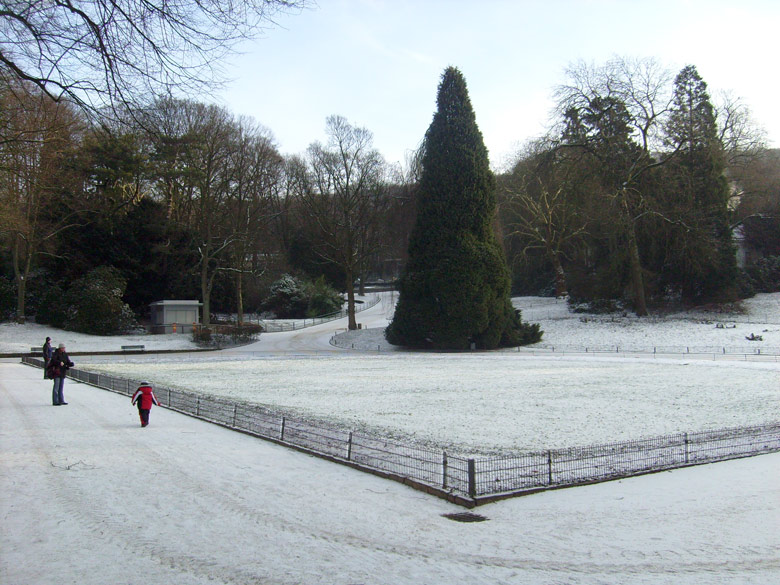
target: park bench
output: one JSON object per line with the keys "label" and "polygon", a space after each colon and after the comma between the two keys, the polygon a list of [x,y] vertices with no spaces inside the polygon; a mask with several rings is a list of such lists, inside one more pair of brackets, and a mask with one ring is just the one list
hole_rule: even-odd
{"label": "park bench", "polygon": [[144,351],[145,347],[145,345],[122,345],[121,347],[122,351]]}

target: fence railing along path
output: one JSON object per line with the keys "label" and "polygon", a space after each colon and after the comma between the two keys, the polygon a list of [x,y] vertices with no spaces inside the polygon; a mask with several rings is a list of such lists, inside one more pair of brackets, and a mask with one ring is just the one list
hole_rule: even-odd
{"label": "fence railing along path", "polygon": [[[318,325],[343,318],[348,316],[348,310],[345,308],[339,311],[313,318],[297,319],[265,319],[251,315],[245,315],[244,319],[246,323],[252,323],[261,325],[264,332],[277,332],[294,331]],[[376,293],[361,303],[356,303],[355,312],[357,314],[373,307],[381,301],[381,296]]]}
{"label": "fence railing along path", "polygon": [[[673,434],[642,440],[487,457],[470,457],[333,427],[272,411],[260,405],[234,401],[163,387],[156,387],[156,396],[163,407],[300,450],[398,481],[464,506],[470,507],[498,499],[550,489],[598,482],[693,465],[780,451],[780,422],[750,427]],[[67,372],[72,379],[128,396],[137,388],[139,382],[73,368]],[[44,366],[41,358],[23,357],[21,362],[38,367]]]}
{"label": "fence railing along path", "polygon": [[530,346],[522,346],[504,351],[525,351],[542,350],[554,353],[583,353],[602,354],[600,353],[671,355],[717,355],[740,356],[780,356],[780,347],[776,346],[749,345],[743,346],[715,346],[693,345],[655,346],[612,345],[587,345],[538,343]]}

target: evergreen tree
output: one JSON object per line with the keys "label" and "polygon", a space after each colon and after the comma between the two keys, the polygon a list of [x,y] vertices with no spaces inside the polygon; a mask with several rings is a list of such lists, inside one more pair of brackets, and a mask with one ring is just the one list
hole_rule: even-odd
{"label": "evergreen tree", "polygon": [[537,341],[540,336],[538,325],[524,327],[510,301],[510,277],[503,252],[495,236],[492,224],[495,212],[495,180],[489,168],[488,153],[477,125],[464,78],[458,69],[449,66],[445,71],[438,89],[437,110],[425,137],[417,203],[418,215],[409,243],[409,259],[399,286],[400,294],[394,318],[386,332],[387,341],[396,345],[442,349],[493,348]]}
{"label": "evergreen tree", "polygon": [[707,84],[702,80],[694,66],[686,66],[675,79],[673,110],[667,126],[667,137],[672,144],[680,151],[671,173],[674,183],[674,205],[685,229],[677,230],[674,249],[676,256],[671,263],[676,274],[670,275],[670,280],[679,283],[683,300],[690,302],[733,300],[736,294],[737,271],[735,254],[729,222],[728,200],[729,190],[725,174],[726,165],[723,146],[718,135],[715,113],[707,91]]}

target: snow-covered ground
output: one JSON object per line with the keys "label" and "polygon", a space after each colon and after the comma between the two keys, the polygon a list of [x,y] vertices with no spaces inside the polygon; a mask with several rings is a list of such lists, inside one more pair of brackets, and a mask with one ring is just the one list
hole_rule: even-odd
{"label": "snow-covered ground", "polygon": [[[540,323],[544,334],[541,345],[587,347],[594,348],[611,346],[637,348],[701,346],[712,347],[744,347],[751,351],[763,347],[780,348],[780,293],[758,295],[742,302],[743,311],[739,313],[722,313],[695,311],[638,318],[630,314],[586,315],[570,312],[565,301],[552,298],[532,297],[517,297],[512,301],[521,310],[525,321]],[[381,293],[381,303],[356,315],[362,330],[346,332],[344,319],[309,328],[261,335],[260,342],[250,347],[257,352],[328,349],[328,344],[322,344],[323,332],[328,332],[324,339],[345,348],[387,352],[399,350],[385,341],[383,331],[394,310],[395,293]],[[41,347],[47,335],[52,338],[54,347],[61,342],[67,343],[69,351],[119,351],[122,345],[145,345],[147,350],[193,349],[197,347],[188,334],[100,336],[86,335],[35,324],[0,323],[0,353],[28,352],[31,347]],[[744,339],[752,334],[763,337],[763,341],[749,341]],[[287,326],[294,322],[283,321]]]}
{"label": "snow-covered ground", "polygon": [[474,585],[774,585],[780,582],[780,453],[545,493],[484,505],[473,511],[487,518],[485,522],[457,523],[442,516],[464,510],[411,488],[160,408],[152,409],[150,426],[142,429],[128,398],[68,380],[65,391],[69,406],[50,407],[50,386],[37,369],[3,361],[0,372],[0,583],[11,585],[179,585],[447,585],[455,583]]}
{"label": "snow-covered ground", "polygon": [[[158,385],[261,404],[273,409],[307,418],[319,418],[352,430],[364,430],[469,454],[490,453],[590,445],[683,432],[753,425],[780,420],[780,356],[678,355],[667,356],[614,354],[584,355],[534,355],[530,350],[467,353],[419,353],[391,349],[381,337],[393,299],[388,296],[385,302],[359,316],[370,328],[341,334],[333,323],[298,332],[265,334],[258,343],[218,355],[164,356],[151,362],[146,358],[80,360],[81,367],[139,381],[145,378]],[[587,346],[603,346],[616,339],[624,346],[651,346],[655,330],[663,343],[673,338],[684,345],[732,346],[739,342],[734,327],[721,328],[699,316],[644,320],[628,317],[595,318],[567,313],[565,304],[551,299],[521,299],[533,309],[545,311],[550,317],[540,322],[557,345],[571,338]],[[764,295],[748,302],[745,316],[767,314],[780,295]],[[780,324],[752,323],[748,326],[764,334],[764,344],[780,339]],[[326,343],[335,331],[338,346],[372,351],[340,351]]]}
{"label": "snow-covered ground", "polygon": [[[521,309],[524,322],[540,323],[544,339],[536,346],[574,350],[616,348],[623,350],[640,350],[647,351],[671,349],[677,351],[702,349],[707,352],[719,351],[724,348],[752,353],[761,348],[770,348],[780,353],[780,293],[758,295],[742,302],[742,312],[726,313],[702,310],[670,313],[639,318],[629,313],[595,315],[570,312],[566,301],[553,298],[531,297],[517,297],[513,299],[514,306]],[[369,321],[369,331],[343,332],[335,340],[340,347],[387,352],[399,350],[385,341],[383,332],[386,322]],[[392,304],[392,298],[388,298],[384,304],[386,315]],[[762,341],[748,341],[750,335],[762,337]]]}
{"label": "snow-covered ground", "polygon": [[216,363],[208,358],[180,358],[156,362],[96,363],[79,362],[83,369],[108,373],[138,381],[145,378],[158,385],[256,403],[307,418],[323,418],[352,430],[373,430],[383,435],[410,439],[464,453],[529,450],[587,445],[681,432],[753,425],[780,420],[780,362],[751,362],[571,357],[541,357],[499,353],[495,354],[365,355],[231,359]]}
{"label": "snow-covered ground", "polygon": [[[0,583],[252,584],[561,584],[774,585],[780,581],[780,453],[509,500],[478,508],[486,522],[461,524],[441,516],[461,509],[403,486],[155,407],[149,428],[141,429],[127,398],[70,381],[66,382],[67,407],[50,407],[50,385],[37,370],[3,360],[0,367]],[[451,417],[446,440],[467,446],[533,447],[536,432],[553,442],[589,444],[631,429],[644,436],[682,426],[732,426],[779,419],[780,363],[775,359],[737,356],[535,355],[530,351],[424,355],[369,347],[392,313],[392,296],[358,317],[367,330],[349,334],[359,352],[332,346],[345,324],[336,322],[292,332],[263,335],[256,344],[218,354],[78,360],[78,366],[120,370],[133,377],[244,397],[244,388],[278,406],[435,440],[422,413],[437,411]],[[619,317],[582,320],[547,300],[525,299],[524,319],[542,322],[546,343],[591,345],[614,345],[615,335],[646,336],[658,323]],[[780,295],[765,295],[751,302],[770,309],[752,323],[719,329],[716,322],[736,323],[725,316],[676,320],[673,345],[723,344],[744,345],[738,336],[763,334],[765,346],[778,346]],[[152,336],[95,339],[35,326],[0,326],[0,352],[30,350],[48,335],[73,351],[94,351],[135,342],[154,348]]]}

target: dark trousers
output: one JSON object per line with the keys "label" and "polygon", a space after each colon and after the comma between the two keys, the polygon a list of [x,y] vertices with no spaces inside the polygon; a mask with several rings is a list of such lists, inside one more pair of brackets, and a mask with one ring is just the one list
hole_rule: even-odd
{"label": "dark trousers", "polygon": [[64,399],[63,392],[65,377],[54,378],[53,382],[52,397],[52,401],[53,405],[58,405],[64,403]]}
{"label": "dark trousers", "polygon": [[150,409],[145,409],[139,408],[139,416],[141,421],[141,425],[146,427],[149,423],[149,419]]}

